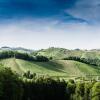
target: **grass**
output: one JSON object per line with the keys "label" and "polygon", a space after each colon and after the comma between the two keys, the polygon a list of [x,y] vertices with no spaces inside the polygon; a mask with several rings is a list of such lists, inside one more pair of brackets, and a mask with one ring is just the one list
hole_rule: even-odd
{"label": "grass", "polygon": [[78,57],[90,59],[90,58],[93,59],[100,59],[100,50],[87,50],[89,51],[85,50],[70,50],[62,48],[57,48],[51,47],[51,48],[39,50],[40,51],[36,51],[37,53],[37,55],[41,55],[49,57],[53,57],[53,59],[60,59],[65,58],[71,56],[77,56]]}
{"label": "grass", "polygon": [[30,70],[32,73],[36,73],[42,75],[56,76],[63,77],[77,77],[89,75],[100,75],[100,71],[99,67],[88,65],[80,62],[68,60],[64,61],[66,60],[54,60],[47,62],[31,62],[23,60],[11,58],[9,59],[5,59],[0,61],[0,63],[4,65],[5,67],[9,67],[14,71],[15,71],[20,74],[24,74],[23,73]]}

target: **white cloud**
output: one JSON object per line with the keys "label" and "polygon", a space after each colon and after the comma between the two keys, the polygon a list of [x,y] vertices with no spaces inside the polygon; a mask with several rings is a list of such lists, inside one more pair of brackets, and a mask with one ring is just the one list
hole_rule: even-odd
{"label": "white cloud", "polygon": [[100,0],[77,0],[76,4],[70,9],[66,10],[66,12],[67,12],[73,16],[79,18],[86,20],[93,23],[98,23],[98,20],[100,23],[100,12],[99,14],[100,10]]}
{"label": "white cloud", "polygon": [[80,24],[82,23],[76,24],[68,24],[60,25],[63,27],[57,26],[56,26],[55,22],[52,21],[49,25],[49,23],[42,24],[38,23],[39,21],[35,23],[34,21],[33,24],[31,20],[31,22],[28,21],[24,22],[26,21],[22,22],[7,24],[9,25],[4,25],[0,26],[0,46],[15,46],[13,47],[19,46],[29,48],[35,49],[46,48],[53,46],[59,47],[70,48],[68,49],[78,48],[87,49],[96,48],[100,48],[99,44],[100,42],[100,30],[99,26],[90,26],[86,24]]}

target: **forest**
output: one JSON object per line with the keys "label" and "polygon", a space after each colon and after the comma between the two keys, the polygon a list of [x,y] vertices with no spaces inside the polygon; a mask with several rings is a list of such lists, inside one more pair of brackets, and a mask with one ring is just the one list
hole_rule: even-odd
{"label": "forest", "polygon": [[68,81],[67,82],[63,80],[48,78],[50,77],[34,77],[31,79],[30,79],[23,77],[19,77],[16,73],[12,72],[10,68],[2,68],[4,69],[0,70],[0,100],[57,100],[55,99],[60,100],[100,100],[100,82],[96,82],[95,80],[90,82],[83,82],[85,81],[75,82],[75,81],[71,79]]}

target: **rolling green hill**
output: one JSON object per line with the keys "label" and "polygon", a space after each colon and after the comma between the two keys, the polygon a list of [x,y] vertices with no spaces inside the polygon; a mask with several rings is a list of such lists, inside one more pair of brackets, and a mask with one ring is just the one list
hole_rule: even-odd
{"label": "rolling green hill", "polygon": [[76,56],[82,58],[86,58],[87,60],[87,58],[91,59],[89,58],[94,59],[100,59],[100,50],[79,50],[81,49],[70,50],[62,48],[58,48],[53,47],[46,49],[42,49],[38,51],[34,51],[33,54],[34,55],[41,55],[49,57],[52,57],[54,59],[60,59],[71,56]]}
{"label": "rolling green hill", "polygon": [[100,67],[89,65],[79,62],[75,61],[68,60],[64,61],[66,60],[54,60],[47,62],[32,62],[18,59],[12,58],[8,59],[0,60],[0,64],[2,64],[6,67],[10,67],[13,71],[15,71],[20,74],[24,74],[23,73],[30,70],[32,73],[36,73],[40,75],[45,75],[54,76],[65,77],[69,76],[67,77],[78,77],[88,75],[100,75]]}

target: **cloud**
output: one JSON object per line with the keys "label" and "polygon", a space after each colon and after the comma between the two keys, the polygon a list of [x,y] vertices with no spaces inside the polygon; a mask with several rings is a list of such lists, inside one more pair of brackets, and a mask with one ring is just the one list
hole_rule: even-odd
{"label": "cloud", "polygon": [[[4,45],[16,47],[17,46],[21,46],[21,47],[37,49],[46,48],[53,46],[58,47],[60,47],[72,49],[79,48],[84,49],[99,48],[100,36],[100,31],[99,26],[91,26],[87,24],[79,23],[74,23],[66,24],[68,23],[63,24],[60,26],[56,26],[56,25],[58,22],[54,20],[48,20],[42,24],[41,26],[40,23],[44,20],[38,20],[35,22],[31,20],[32,21],[25,21],[27,22],[21,20],[21,22],[14,22],[4,25],[0,25],[0,46],[4,46]],[[48,21],[48,24],[47,22]]]}
{"label": "cloud", "polygon": [[62,47],[71,49],[74,48],[85,48],[83,49],[99,48],[100,38],[100,25],[94,24],[88,24],[91,23],[99,23],[100,16],[99,11],[99,0],[0,0],[0,46],[8,45],[9,46],[19,46],[29,48],[34,48],[38,49],[43,48],[47,48],[50,46]]}
{"label": "cloud", "polygon": [[68,9],[67,8],[66,12],[77,18],[78,18],[88,21],[90,23],[99,23],[100,21],[100,12],[99,14],[100,8],[100,0],[77,0],[76,4],[72,7],[74,8]]}
{"label": "cloud", "polygon": [[21,19],[26,18],[30,19],[30,18],[34,19],[35,17],[37,19],[48,18],[52,19],[51,18],[59,20],[62,24],[63,22],[70,23],[68,22],[77,23],[85,23],[83,22],[90,23],[99,23],[100,21],[100,13],[99,15],[100,7],[100,0],[0,0],[0,18],[1,20],[10,19]]}

